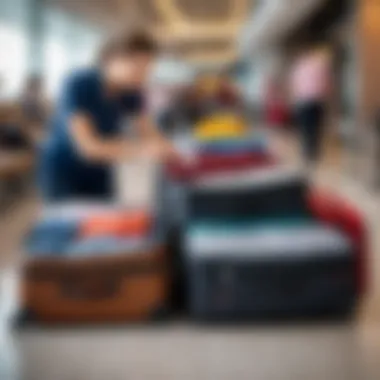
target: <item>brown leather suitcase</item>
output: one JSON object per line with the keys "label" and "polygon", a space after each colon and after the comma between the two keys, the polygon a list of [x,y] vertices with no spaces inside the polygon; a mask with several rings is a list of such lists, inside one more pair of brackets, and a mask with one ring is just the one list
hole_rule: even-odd
{"label": "brown leather suitcase", "polygon": [[70,259],[64,258],[29,258],[24,265],[22,287],[22,300],[25,313],[29,318],[36,322],[53,323],[76,323],[146,321],[162,317],[167,309],[167,299],[169,280],[165,251],[164,246],[156,246],[147,250],[131,252],[124,255],[102,256]]}

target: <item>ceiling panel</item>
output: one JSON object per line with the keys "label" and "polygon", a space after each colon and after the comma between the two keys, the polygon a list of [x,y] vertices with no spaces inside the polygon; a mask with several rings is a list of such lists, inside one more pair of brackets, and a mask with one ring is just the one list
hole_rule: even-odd
{"label": "ceiling panel", "polygon": [[116,22],[120,22],[122,17],[126,14],[128,5],[132,4],[130,0],[45,0],[47,5],[52,5],[72,14],[84,20],[98,24],[100,26],[108,27]]}
{"label": "ceiling panel", "polygon": [[233,0],[172,0],[177,3],[179,9],[188,17],[197,21],[216,21],[221,20],[228,19],[231,9]]}
{"label": "ceiling panel", "polygon": [[[246,4],[251,8],[255,0],[46,0],[47,5],[53,5],[73,14],[85,21],[95,24],[106,31],[117,28],[130,25],[149,27],[163,43],[173,51],[182,56],[188,56],[197,53],[201,56],[205,52],[210,55],[214,51],[219,53],[230,49],[230,45],[236,41],[236,23],[240,23],[239,19],[249,12],[241,12],[233,27],[228,21],[232,15],[236,18],[236,1],[240,4]],[[174,13],[184,17],[184,25],[178,24],[178,20],[168,19],[166,12],[162,12],[164,3],[175,8]],[[209,26],[215,29],[209,30]]]}
{"label": "ceiling panel", "polygon": [[137,3],[137,7],[139,8],[139,12],[140,14],[147,22],[157,24],[162,24],[164,21],[161,15],[157,10],[157,8],[154,4],[156,0],[138,0]]}

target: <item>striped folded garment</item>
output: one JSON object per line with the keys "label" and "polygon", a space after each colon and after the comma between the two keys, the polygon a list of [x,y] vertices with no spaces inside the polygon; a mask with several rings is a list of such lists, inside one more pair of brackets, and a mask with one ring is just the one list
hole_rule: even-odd
{"label": "striped folded garment", "polygon": [[75,220],[49,219],[39,222],[26,237],[25,248],[27,255],[32,257],[57,256],[63,255],[70,243],[75,240],[79,232],[79,222]]}
{"label": "striped folded garment", "polygon": [[234,172],[243,172],[247,170],[275,165],[277,161],[275,158],[268,154],[260,152],[241,152],[243,153],[227,154],[200,154],[193,162],[189,163],[183,162],[172,163],[167,166],[168,173],[171,178],[179,180],[190,180],[205,176],[213,173]]}

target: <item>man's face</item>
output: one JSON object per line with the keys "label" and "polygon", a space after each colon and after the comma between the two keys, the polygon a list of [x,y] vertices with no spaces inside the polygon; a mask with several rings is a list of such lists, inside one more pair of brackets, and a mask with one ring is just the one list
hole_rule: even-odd
{"label": "man's face", "polygon": [[137,53],[129,56],[125,56],[117,57],[110,63],[110,70],[113,78],[121,88],[139,87],[145,83],[149,75],[155,58],[151,55],[146,53]]}

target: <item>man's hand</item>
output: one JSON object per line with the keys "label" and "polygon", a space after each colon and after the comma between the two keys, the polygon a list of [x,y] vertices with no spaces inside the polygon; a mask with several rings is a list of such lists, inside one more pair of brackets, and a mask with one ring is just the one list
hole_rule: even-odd
{"label": "man's hand", "polygon": [[182,156],[180,152],[175,146],[175,145],[164,136],[161,133],[149,115],[141,115],[136,121],[136,123],[140,136],[145,142],[142,147],[142,155],[161,162],[179,162],[187,161],[187,159],[183,154]]}
{"label": "man's hand", "polygon": [[153,160],[161,162],[174,161],[179,161],[183,159],[181,155],[177,149],[169,141],[162,139],[154,139],[144,143],[142,147],[142,153],[141,151],[142,156],[146,157]]}
{"label": "man's hand", "polygon": [[180,161],[184,160],[184,158],[182,154],[180,152],[175,146],[174,144],[167,140],[162,140],[162,142],[164,153],[166,160],[173,161]]}

